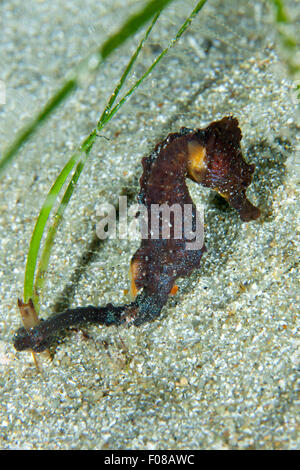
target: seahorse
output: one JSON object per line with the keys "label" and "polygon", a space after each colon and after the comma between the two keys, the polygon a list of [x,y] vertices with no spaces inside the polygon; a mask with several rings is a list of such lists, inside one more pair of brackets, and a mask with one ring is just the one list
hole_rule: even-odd
{"label": "seahorse", "polygon": [[182,237],[175,235],[175,215],[169,219],[169,237],[163,237],[163,219],[161,211],[158,211],[158,236],[153,237],[152,225],[148,224],[147,236],[142,238],[140,247],[134,255],[130,265],[132,294],[136,297],[132,302],[121,306],[116,306],[110,303],[104,306],[88,306],[75,308],[49,317],[32,328],[19,328],[14,337],[14,346],[18,351],[29,349],[37,353],[47,349],[59,331],[68,327],[90,323],[102,324],[108,326],[126,324],[138,326],[146,322],[155,320],[160,314],[174,288],[177,279],[191,274],[193,270],[198,268],[205,249],[204,243],[192,250],[188,245],[192,242],[185,232],[184,208],[187,204],[191,209],[191,230],[195,234],[197,219],[197,209],[191,198],[186,182],[186,177],[220,194],[238,213],[242,221],[246,222],[257,219],[261,211],[246,198],[246,191],[251,182],[255,166],[246,162],[243,157],[240,144],[242,135],[237,118],[228,116],[213,122],[203,129],[195,129],[181,128],[179,132],[169,134],[166,139],[158,143],[150,155],[142,159],[143,172],[140,181],[140,191],[138,195],[138,201],[145,209],[150,221],[152,206],[161,207],[164,203],[171,207],[174,203],[181,209]]}

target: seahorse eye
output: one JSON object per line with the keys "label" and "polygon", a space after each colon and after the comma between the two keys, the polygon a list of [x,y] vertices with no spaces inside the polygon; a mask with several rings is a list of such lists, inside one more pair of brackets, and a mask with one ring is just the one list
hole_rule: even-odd
{"label": "seahorse eye", "polygon": [[187,159],[188,176],[198,182],[201,180],[202,173],[207,169],[206,160],[206,148],[197,141],[189,141],[188,144],[188,161]]}

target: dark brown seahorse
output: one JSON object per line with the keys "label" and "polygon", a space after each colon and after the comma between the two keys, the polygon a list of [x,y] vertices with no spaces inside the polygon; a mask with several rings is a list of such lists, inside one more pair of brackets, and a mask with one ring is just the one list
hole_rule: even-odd
{"label": "dark brown seahorse", "polygon": [[[151,155],[142,159],[143,173],[140,179],[140,192],[137,199],[146,209],[149,219],[153,204],[179,205],[183,213],[185,205],[190,205],[192,217],[192,230],[196,229],[196,210],[186,184],[186,177],[218,192],[239,213],[241,220],[247,222],[258,218],[261,212],[249,202],[246,196],[246,189],[251,183],[254,166],[246,163],[241,152],[240,143],[242,136],[237,119],[230,116],[214,122],[204,129],[195,130],[182,128],[179,133],[173,133],[157,145]],[[136,298],[131,303],[121,306],[111,304],[101,307],[88,306],[75,308],[52,316],[31,329],[19,328],[14,337],[14,345],[17,350],[31,349],[36,352],[42,351],[48,347],[56,334],[62,329],[72,326],[88,323],[95,323],[107,325],[119,325],[126,322],[137,326],[158,317],[170,294],[177,278],[190,275],[193,270],[199,266],[202,254],[205,250],[203,245],[195,249],[187,249],[187,243],[191,242],[185,235],[183,219],[183,236],[176,239],[174,230],[175,216],[171,212],[170,223],[170,235],[167,239],[162,236],[162,215],[159,211],[159,237],[153,239],[149,222],[148,237],[143,238],[140,247],[133,257],[131,263],[132,291]]]}

